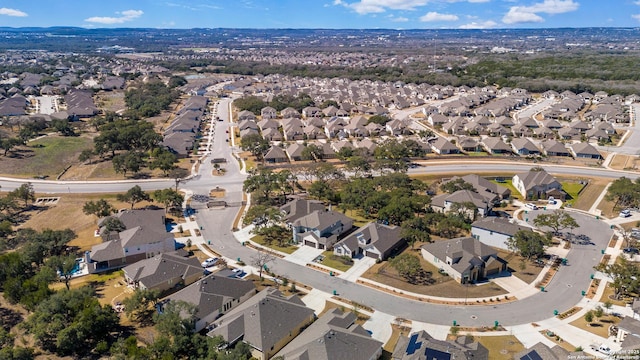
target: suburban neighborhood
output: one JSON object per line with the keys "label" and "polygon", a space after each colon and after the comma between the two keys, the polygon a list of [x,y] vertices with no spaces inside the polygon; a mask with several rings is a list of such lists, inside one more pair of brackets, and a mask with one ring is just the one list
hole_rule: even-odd
{"label": "suburban neighborhood", "polygon": [[[631,91],[612,92],[568,87],[544,90],[488,83],[472,86],[345,76],[326,69],[392,67],[435,60],[426,54],[388,58],[385,52],[331,52],[248,50],[260,41],[232,39],[229,44],[243,44],[240,50],[225,47],[216,51],[186,48],[150,53],[119,45],[79,53],[25,49],[0,52],[0,176],[0,358],[196,359],[529,359],[632,358],[640,352],[640,182],[637,175],[640,97]],[[219,71],[238,61],[294,66],[319,65],[328,76],[304,76],[291,72]],[[436,60],[458,64],[466,58],[459,53]],[[307,35],[321,43],[328,38]]]}

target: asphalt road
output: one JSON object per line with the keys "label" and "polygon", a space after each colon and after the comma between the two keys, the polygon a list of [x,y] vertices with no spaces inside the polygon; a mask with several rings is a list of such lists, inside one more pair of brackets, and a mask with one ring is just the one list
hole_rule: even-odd
{"label": "asphalt road", "polygon": [[[576,232],[583,231],[591,237],[595,245],[575,246],[568,256],[569,264],[561,269],[544,293],[540,293],[517,302],[487,306],[449,306],[426,303],[405,299],[381,292],[298,265],[279,259],[270,264],[270,269],[280,275],[326,292],[336,292],[341,296],[396,316],[435,324],[450,325],[454,319],[463,326],[492,326],[496,320],[505,325],[512,325],[535,322],[551,317],[554,309],[562,311],[570,308],[582,298],[580,291],[588,286],[590,273],[600,257],[598,252],[606,245],[610,231],[605,223],[592,221],[586,222],[586,216],[576,213],[575,218],[584,225]],[[227,189],[224,200],[239,203],[242,199],[242,181],[244,177],[226,142],[228,122],[224,121],[215,123],[215,134],[210,154],[204,159],[197,177],[180,185],[198,194],[206,194],[217,186]],[[251,262],[254,251],[239,244],[231,232],[231,226],[239,208],[207,209],[201,204],[196,204],[200,209],[196,216],[206,240],[210,241],[213,249],[230,258],[240,258],[247,263]],[[174,186],[173,180],[90,182],[65,182],[32,180],[36,191],[46,193],[59,193],[122,192],[136,184],[147,190]],[[548,165],[542,165],[550,172],[563,175],[580,176],[600,176],[610,178],[625,176],[635,179],[639,174],[628,172],[598,169]],[[513,172],[529,170],[532,164],[502,163],[464,164],[465,172]],[[430,164],[409,171],[413,174],[430,174],[460,171],[461,164]],[[213,167],[209,159],[224,156],[228,160],[224,166],[226,173],[222,176],[212,176]],[[3,191],[11,190],[28,180],[0,179],[0,185]],[[228,102],[232,99],[224,99],[218,107],[218,116],[228,121]]]}

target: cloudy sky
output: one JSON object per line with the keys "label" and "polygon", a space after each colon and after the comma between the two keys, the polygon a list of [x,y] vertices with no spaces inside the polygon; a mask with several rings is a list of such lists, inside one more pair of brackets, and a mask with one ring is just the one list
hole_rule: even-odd
{"label": "cloudy sky", "polygon": [[198,27],[211,28],[223,27],[232,28],[389,28],[393,29],[450,28],[545,28],[568,27],[640,27],[640,0],[108,0],[0,0],[0,26],[20,27],[41,26],[121,27],[188,28]]}

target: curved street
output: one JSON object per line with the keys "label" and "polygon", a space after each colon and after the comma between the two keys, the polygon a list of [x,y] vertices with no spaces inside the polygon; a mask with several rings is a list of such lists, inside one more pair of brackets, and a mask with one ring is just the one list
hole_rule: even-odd
{"label": "curved street", "polygon": [[[606,223],[589,220],[587,215],[576,214],[576,219],[583,225],[576,232],[590,235],[594,245],[574,245],[568,256],[568,265],[561,268],[545,291],[516,302],[481,306],[461,306],[441,305],[416,301],[385,293],[299,265],[279,259],[270,264],[270,269],[280,275],[328,293],[337,292],[340,296],[395,316],[435,324],[450,325],[454,319],[461,325],[470,327],[491,326],[497,321],[504,325],[514,325],[535,322],[552,317],[554,309],[562,312],[572,307],[583,298],[581,291],[587,289],[594,266],[601,258],[601,249],[605,248],[612,232]],[[181,187],[190,194],[208,194],[211,189],[219,187],[226,191],[224,200],[231,203],[240,203],[242,199],[242,182],[245,177],[232,153],[237,150],[228,146],[226,139],[231,125],[226,121],[211,121],[214,130],[208,150],[202,157],[198,175],[182,183]],[[207,209],[205,203],[192,202],[192,207],[198,209],[196,218],[205,240],[213,250],[231,259],[240,259],[248,263],[255,251],[241,245],[230,230],[239,208],[234,206],[218,209]],[[175,186],[174,180],[76,182],[70,181],[51,181],[1,178],[0,183],[1,191],[8,191],[30,180],[36,191],[42,193],[60,193],[123,192],[136,183],[146,190]],[[499,162],[471,163],[465,164],[464,171],[468,173],[481,172],[494,172],[499,173],[524,171],[533,166],[541,166],[552,173],[577,177],[597,176],[611,178],[625,176],[635,179],[639,175],[632,172],[566,166],[498,161]],[[410,170],[409,174],[430,174],[460,172],[460,163],[448,163],[444,161],[426,161],[422,167]],[[224,165],[226,172],[222,177],[212,175],[213,166],[210,162],[213,153],[217,157],[224,157],[228,161]],[[218,117],[228,120],[230,99],[224,99],[218,103]]]}

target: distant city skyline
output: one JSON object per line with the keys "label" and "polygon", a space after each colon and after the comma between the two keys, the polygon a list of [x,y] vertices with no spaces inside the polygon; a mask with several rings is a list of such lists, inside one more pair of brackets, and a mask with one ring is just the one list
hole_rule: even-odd
{"label": "distant city skyline", "polygon": [[108,1],[48,0],[32,0],[28,1],[0,0],[0,26],[21,27],[73,26],[91,28],[113,28],[117,27],[148,28],[307,28],[356,29],[467,29],[522,28],[598,27],[640,27],[640,0],[401,0],[182,0],[112,0]]}

